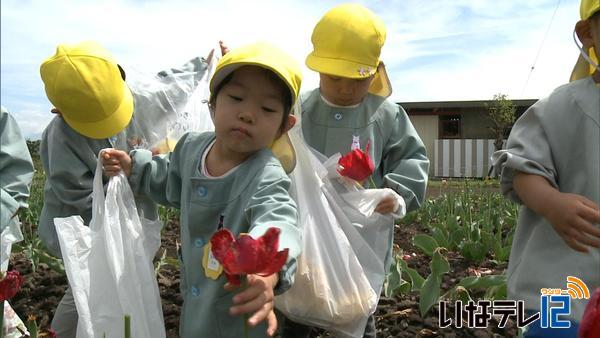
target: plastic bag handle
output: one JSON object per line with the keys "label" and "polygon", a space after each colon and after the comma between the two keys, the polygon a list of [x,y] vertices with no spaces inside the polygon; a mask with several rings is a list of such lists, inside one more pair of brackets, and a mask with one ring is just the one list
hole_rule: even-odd
{"label": "plastic bag handle", "polygon": [[[105,201],[105,197],[103,181],[102,155],[105,150],[110,148],[100,149],[98,156],[98,159],[93,182],[92,201],[92,220],[99,219],[100,215],[104,212]],[[90,229],[94,230],[98,230],[97,222],[89,222]]]}

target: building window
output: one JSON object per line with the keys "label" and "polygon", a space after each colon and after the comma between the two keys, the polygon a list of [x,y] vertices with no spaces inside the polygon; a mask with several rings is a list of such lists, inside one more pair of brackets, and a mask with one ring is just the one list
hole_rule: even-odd
{"label": "building window", "polygon": [[439,116],[439,139],[454,139],[461,138],[461,115],[447,115],[445,116]]}

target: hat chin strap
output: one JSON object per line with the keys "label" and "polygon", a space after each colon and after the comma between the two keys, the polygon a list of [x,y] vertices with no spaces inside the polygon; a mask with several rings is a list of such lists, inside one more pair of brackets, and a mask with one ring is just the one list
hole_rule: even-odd
{"label": "hat chin strap", "polygon": [[583,58],[593,67],[598,71],[600,71],[600,65],[594,62],[588,54],[583,48],[583,45],[579,40],[575,31],[573,31],[573,36],[575,44],[579,50]]}

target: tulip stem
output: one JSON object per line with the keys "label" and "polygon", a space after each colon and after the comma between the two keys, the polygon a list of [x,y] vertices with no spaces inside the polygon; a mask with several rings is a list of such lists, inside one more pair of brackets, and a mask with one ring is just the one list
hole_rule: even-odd
{"label": "tulip stem", "polygon": [[0,302],[0,338],[3,338],[4,336],[4,310],[5,302],[4,300]]}
{"label": "tulip stem", "polygon": [[373,179],[372,174],[370,177],[369,175],[370,188],[372,189],[376,189],[377,187]]}
{"label": "tulip stem", "polygon": [[[248,338],[248,315],[249,314],[245,313],[243,315],[243,320],[244,338]],[[248,283],[247,276],[242,276],[242,290],[244,290],[248,287]]]}

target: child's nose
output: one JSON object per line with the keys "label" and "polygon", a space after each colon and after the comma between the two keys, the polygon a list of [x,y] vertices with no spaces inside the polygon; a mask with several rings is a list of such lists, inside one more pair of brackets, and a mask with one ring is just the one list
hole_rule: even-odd
{"label": "child's nose", "polygon": [[254,118],[254,114],[252,114],[248,109],[244,109],[239,113],[238,117],[241,121],[246,123],[253,124],[255,119]]}

